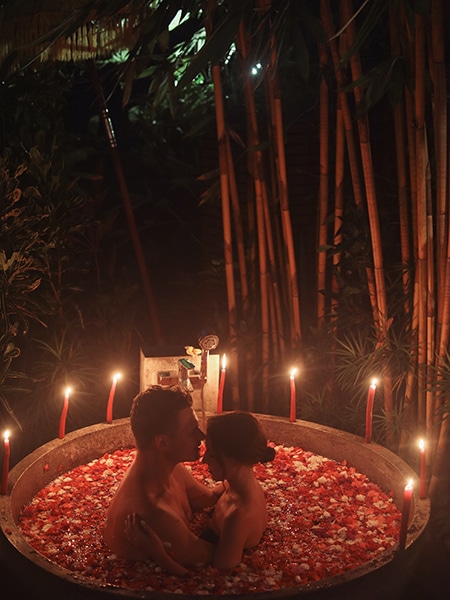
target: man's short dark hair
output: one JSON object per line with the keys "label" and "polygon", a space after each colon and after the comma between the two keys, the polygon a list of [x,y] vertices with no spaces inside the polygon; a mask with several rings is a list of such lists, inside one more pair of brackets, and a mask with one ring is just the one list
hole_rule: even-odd
{"label": "man's short dark hair", "polygon": [[176,430],[177,422],[177,418],[179,411],[185,408],[192,407],[192,398],[188,392],[179,387],[165,388],[159,385],[155,385],[137,394],[133,401],[130,414],[130,422],[137,448],[142,450],[146,448],[155,437],[160,434],[171,434]]}

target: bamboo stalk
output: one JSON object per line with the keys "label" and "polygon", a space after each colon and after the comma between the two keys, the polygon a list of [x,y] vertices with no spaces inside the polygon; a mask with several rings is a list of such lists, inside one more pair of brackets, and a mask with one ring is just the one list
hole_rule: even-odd
{"label": "bamboo stalk", "polygon": [[425,42],[424,21],[422,15],[416,15],[415,22],[415,102],[416,148],[417,203],[417,265],[419,274],[418,281],[419,288],[418,301],[418,385],[418,414],[419,426],[424,429],[426,425],[426,400],[427,368],[427,271],[429,267],[427,261],[427,226],[426,159],[427,155],[426,148],[425,123],[425,90],[424,86],[425,68],[424,60],[425,48]]}
{"label": "bamboo stalk", "polygon": [[[283,126],[282,106],[279,79],[276,66],[277,60],[276,41],[272,31],[270,41],[271,47],[270,58],[266,80],[266,84],[270,97],[269,107],[273,111],[272,120],[274,129],[277,175],[277,185],[281,215],[281,221],[287,261],[290,301],[290,311],[292,318],[290,329],[292,349],[296,347],[301,338],[301,326],[298,281],[291,217],[289,206],[287,175]],[[271,0],[258,0],[259,8],[263,11],[269,10],[271,6]]]}
{"label": "bamboo stalk", "polygon": [[[247,223],[247,232],[249,243],[248,255],[249,293],[253,299],[258,297],[257,268],[258,261],[257,244],[256,209],[254,174],[254,156],[251,150],[252,128],[252,117],[250,113],[250,102],[246,100],[244,104],[246,114],[247,146],[246,161],[248,177],[246,181],[247,187],[246,193]],[[246,366],[245,377],[245,384],[248,410],[255,410],[256,403],[255,398],[255,378],[253,374],[258,371],[260,362],[253,340],[247,340],[245,344],[245,362]],[[236,44],[242,73],[247,73],[247,61],[246,34],[241,23],[236,40]],[[252,313],[248,315],[248,322],[252,321],[256,322],[256,306],[254,302]],[[244,78],[244,96],[251,94],[251,90],[246,90],[245,86],[249,86],[249,80]],[[242,36],[242,44],[240,41]]]}
{"label": "bamboo stalk", "polygon": [[[258,148],[259,142],[258,125],[253,94],[248,77],[244,78],[243,86],[248,120],[248,129],[251,169],[253,176],[255,196],[257,243],[258,251],[259,277],[260,306],[261,316],[261,337],[262,407],[263,412],[268,412],[269,402],[269,375],[270,353],[270,326],[268,296],[268,284],[266,238],[264,211],[264,197],[263,193],[264,181],[262,159],[262,151]],[[246,38],[243,24],[241,22],[236,40],[237,47],[245,64],[248,54],[246,44]]]}
{"label": "bamboo stalk", "polygon": [[[217,139],[218,143],[222,213],[224,248],[225,274],[227,287],[230,356],[233,367],[232,389],[233,407],[238,408],[238,363],[237,340],[237,313],[233,263],[232,233],[231,222],[230,193],[229,189],[230,175],[228,169],[228,163],[225,120],[225,113],[223,99],[220,65],[216,63],[212,67],[212,72],[215,104]],[[207,36],[211,36],[213,15],[216,8],[216,0],[208,0],[208,10],[206,18],[206,26]]]}
{"label": "bamboo stalk", "polygon": [[[355,107],[357,115],[356,119],[359,133],[361,157],[366,193],[366,197],[372,245],[377,301],[381,330],[385,332],[387,316],[386,296],[382,250],[381,232],[380,231],[376,192],[371,152],[369,127],[366,112],[361,109],[363,98],[363,93],[360,86],[354,86]],[[348,22],[347,33],[349,37],[349,45],[353,44],[356,36],[353,18],[352,0],[343,0],[344,21]],[[350,59],[352,78],[355,83],[362,78],[362,71],[359,53],[353,53]]]}
{"label": "bamboo stalk", "polygon": [[263,189],[263,196],[264,200],[263,204],[265,225],[267,250],[270,277],[269,292],[273,305],[272,318],[270,318],[272,334],[272,354],[276,365],[282,356],[284,356],[285,348],[283,320],[282,317],[283,313],[281,304],[275,248],[272,231],[272,220],[270,212],[266,188],[264,184]]}
{"label": "bamboo stalk", "polygon": [[432,368],[435,362],[435,317],[436,313],[435,290],[434,253],[434,232],[431,185],[431,177],[429,160],[427,160],[426,174],[427,184],[426,188],[427,194],[426,202],[427,210],[427,260],[428,264],[427,277],[427,293],[426,297],[427,305],[427,376],[426,399],[426,435],[430,440],[435,420],[434,407],[434,394],[431,388]]}
{"label": "bamboo stalk", "polygon": [[[422,305],[419,301],[419,285],[420,269],[418,265],[418,216],[417,201],[416,148],[414,102],[413,92],[405,85],[405,113],[406,117],[407,155],[409,167],[410,209],[409,216],[411,220],[412,241],[412,260],[415,268],[413,278],[412,309],[410,321],[410,370],[407,375],[402,413],[402,427],[400,443],[401,447],[406,447],[410,434],[416,431],[419,420],[419,390],[422,384],[422,370],[419,366],[418,350],[419,346],[419,318]],[[411,66],[411,71],[415,69],[414,41],[403,5],[401,5],[398,12],[401,34],[398,35],[398,40],[403,41],[401,48]]]}
{"label": "bamboo stalk", "polygon": [[319,99],[319,115],[320,162],[319,198],[318,207],[318,240],[317,275],[317,326],[319,330],[323,329],[325,322],[325,314],[326,306],[325,299],[327,255],[324,248],[328,240],[328,226],[326,220],[328,212],[329,180],[329,140],[328,136],[329,128],[329,93],[328,86],[323,71],[328,62],[327,55],[322,44],[319,47],[320,63],[322,71],[322,76],[320,84]]}
{"label": "bamboo stalk", "polygon": [[[450,338],[450,237],[448,231],[449,217],[445,198],[449,188],[449,173],[447,140],[447,121],[445,62],[445,41],[444,34],[445,12],[442,0],[434,0],[431,7],[432,73],[434,96],[434,119],[436,166],[436,180],[438,244],[438,266],[437,270],[439,282],[438,305],[438,325],[437,356],[436,365],[438,369],[444,365]],[[434,403],[434,411],[436,415],[443,413],[441,418],[433,466],[429,492],[432,500],[436,504],[441,486],[448,477],[449,425],[450,416],[448,410],[442,410],[446,399],[442,394],[437,394]],[[445,257],[440,248],[444,242],[446,247]]]}
{"label": "bamboo stalk", "polygon": [[[365,186],[367,207],[371,239],[374,268],[376,301],[380,328],[378,332],[378,346],[388,343],[387,333],[388,327],[387,304],[381,234],[380,228],[372,157],[371,152],[369,124],[366,111],[362,111],[363,93],[360,85],[354,85],[354,91],[356,118],[359,135],[361,157]],[[387,421],[387,440],[388,446],[392,446],[394,442],[394,423],[392,385],[385,385],[384,390],[384,408]],[[342,0],[343,18],[347,24],[346,33],[348,37],[348,47],[354,43],[356,35],[355,23],[352,18],[353,14],[352,0]],[[359,53],[353,52],[350,58],[350,64],[353,82],[361,81],[362,76],[362,70]],[[387,365],[384,375],[384,381],[391,381],[392,378]]]}
{"label": "bamboo stalk", "polygon": [[241,295],[242,309],[244,320],[249,310],[249,287],[247,275],[247,268],[245,256],[245,247],[244,232],[242,222],[239,198],[230,140],[230,136],[226,134],[227,161],[229,177],[229,185],[235,234],[239,268]]}
{"label": "bamboo stalk", "polygon": [[[402,100],[393,108],[397,175],[397,183],[399,210],[399,223],[401,254],[402,274],[403,291],[404,297],[404,309],[405,315],[411,314],[411,306],[409,300],[411,289],[411,281],[410,277],[411,259],[410,221],[408,207],[407,170],[407,163],[404,128],[405,124],[404,114]],[[397,60],[401,56],[399,22],[397,14],[391,6],[389,12],[390,32],[391,54],[393,61]]]}
{"label": "bamboo stalk", "polygon": [[433,85],[433,101],[432,105],[433,113],[435,156],[436,188],[436,251],[437,273],[438,303],[438,322],[442,323],[443,313],[443,302],[440,297],[440,289],[445,280],[445,269],[448,228],[448,203],[447,199],[448,169],[448,156],[447,145],[448,141],[447,120],[447,112],[444,28],[445,20],[444,8],[442,0],[432,0],[431,5],[431,57],[430,68]]}
{"label": "bamboo stalk", "polygon": [[[328,43],[336,78],[338,85],[338,94],[344,122],[347,151],[348,156],[355,203],[358,208],[363,207],[363,193],[360,174],[360,167],[356,147],[353,125],[353,121],[346,92],[344,92],[345,82],[344,75],[341,68],[341,62],[334,34],[334,28],[330,9],[329,0],[321,0],[320,11],[322,21],[325,33],[328,39]],[[374,324],[377,329],[380,329],[379,318],[379,310],[377,304],[377,297],[374,274],[371,268],[367,266],[366,271],[369,301],[371,305]]]}
{"label": "bamboo stalk", "polygon": [[[336,117],[336,146],[335,169],[335,195],[334,218],[334,230],[333,243],[336,248],[342,243],[342,226],[344,199],[344,182],[345,160],[345,136],[343,119],[339,101],[338,102]],[[337,274],[340,270],[341,252],[335,251],[333,255],[333,268],[332,287],[331,312],[333,316],[337,313],[339,286],[337,280]]]}

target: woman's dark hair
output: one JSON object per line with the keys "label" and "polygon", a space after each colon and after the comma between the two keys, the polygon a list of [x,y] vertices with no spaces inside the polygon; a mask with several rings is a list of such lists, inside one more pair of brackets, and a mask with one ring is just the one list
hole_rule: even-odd
{"label": "woman's dark hair", "polygon": [[253,465],[259,462],[267,462],[273,460],[276,451],[267,445],[267,439],[261,424],[251,413],[243,411],[233,411],[208,418],[206,437],[207,448],[209,446],[213,453],[218,453],[233,459],[242,464]]}
{"label": "woman's dark hair", "polygon": [[155,385],[137,394],[133,401],[130,414],[130,422],[137,448],[142,450],[146,448],[157,434],[171,434],[175,432],[178,420],[177,421],[178,412],[183,409],[192,406],[192,399],[189,393],[179,387],[165,388],[159,385]]}

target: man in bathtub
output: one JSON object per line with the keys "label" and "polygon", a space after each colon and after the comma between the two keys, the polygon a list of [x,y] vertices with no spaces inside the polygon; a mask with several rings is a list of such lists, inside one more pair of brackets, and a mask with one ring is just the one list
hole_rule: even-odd
{"label": "man in bathtub", "polygon": [[164,541],[168,564],[163,566],[173,572],[183,575],[187,569],[175,565],[199,566],[210,563],[213,550],[212,544],[194,535],[189,526],[193,510],[214,506],[224,489],[221,481],[213,488],[209,488],[197,481],[182,463],[199,459],[201,442],[204,438],[193,409],[191,396],[182,389],[154,386],[137,395],[133,401],[130,416],[130,422],[136,445],[136,456],[115,493],[108,511],[104,531],[104,542],[118,556],[134,560],[147,560],[148,556],[131,543],[125,532],[127,520],[130,515],[136,515],[137,522],[144,521]]}

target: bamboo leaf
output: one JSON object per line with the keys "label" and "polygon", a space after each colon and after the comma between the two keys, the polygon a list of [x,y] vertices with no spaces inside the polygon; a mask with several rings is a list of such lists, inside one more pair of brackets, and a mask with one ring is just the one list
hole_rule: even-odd
{"label": "bamboo leaf", "polygon": [[342,58],[341,62],[345,64],[350,58],[354,54],[359,51],[365,42],[369,39],[370,35],[379,24],[382,16],[389,8],[390,0],[373,0],[369,4],[370,8],[364,20],[360,26],[356,37],[353,43]]}
{"label": "bamboo leaf", "polygon": [[242,12],[229,13],[225,19],[214,32],[210,38],[197,54],[186,69],[176,88],[180,90],[185,86],[189,84],[196,76],[199,73],[210,65],[217,64],[225,56],[234,40],[242,17]]}

